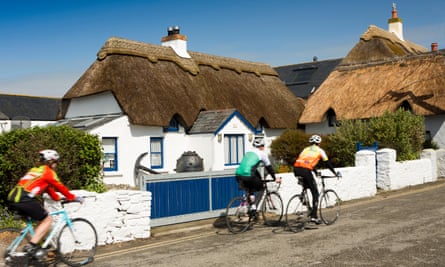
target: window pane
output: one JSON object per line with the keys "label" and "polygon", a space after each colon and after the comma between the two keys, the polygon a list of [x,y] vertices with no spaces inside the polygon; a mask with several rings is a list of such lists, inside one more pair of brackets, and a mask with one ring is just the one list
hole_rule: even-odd
{"label": "window pane", "polygon": [[239,164],[244,154],[244,136],[242,135],[225,135],[224,138],[224,147],[225,165],[235,165]]}
{"label": "window pane", "polygon": [[236,160],[237,152],[237,138],[236,136],[232,136],[230,144],[231,148],[230,155],[230,164],[233,164],[237,162]]}
{"label": "window pane", "polygon": [[150,152],[150,156],[151,168],[162,168],[163,166],[163,151],[162,138],[151,138],[150,141],[150,147],[151,151]]}
{"label": "window pane", "polygon": [[238,141],[237,148],[238,146],[237,153],[237,157],[236,162],[237,164],[240,163],[241,160],[244,154],[244,147],[243,136],[238,136],[237,141]]}
{"label": "window pane", "polygon": [[230,140],[229,136],[225,135],[224,138],[224,148],[225,154],[224,152],[225,159],[225,163],[226,165],[230,163],[229,150],[230,152]]}
{"label": "window pane", "polygon": [[161,152],[161,144],[160,140],[153,140],[151,143],[151,151],[152,153],[159,152],[157,153]]}
{"label": "window pane", "polygon": [[111,138],[106,137],[102,138],[102,145],[104,153],[104,160],[103,165],[104,171],[115,171],[118,169],[117,162],[117,138]]}

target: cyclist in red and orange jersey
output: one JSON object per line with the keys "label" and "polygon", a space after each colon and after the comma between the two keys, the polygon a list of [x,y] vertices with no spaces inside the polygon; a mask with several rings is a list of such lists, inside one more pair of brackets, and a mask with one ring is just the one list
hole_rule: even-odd
{"label": "cyclist in red and orange jersey", "polygon": [[19,181],[17,185],[12,189],[8,196],[9,206],[20,214],[40,222],[38,226],[35,228],[35,232],[30,241],[23,249],[32,257],[39,247],[38,244],[43,237],[47,234],[51,227],[53,221],[52,218],[42,205],[39,199],[43,193],[48,193],[49,196],[56,201],[61,200],[61,196],[57,192],[57,191],[63,194],[67,200],[83,202],[82,197],[77,197],[68,190],[59,179],[55,171],[59,159],[59,155],[55,150],[47,149],[39,152],[41,166],[31,168]]}
{"label": "cyclist in red and orange jersey", "polygon": [[299,155],[294,164],[294,175],[302,177],[303,181],[302,185],[304,189],[309,188],[312,194],[312,202],[311,221],[317,224],[321,224],[321,222],[318,218],[317,213],[319,194],[318,188],[312,172],[321,159],[322,161],[326,162],[328,167],[334,175],[338,176],[334,169],[332,164],[329,160],[326,153],[320,146],[322,140],[319,135],[312,135],[309,140],[310,146],[306,147]]}

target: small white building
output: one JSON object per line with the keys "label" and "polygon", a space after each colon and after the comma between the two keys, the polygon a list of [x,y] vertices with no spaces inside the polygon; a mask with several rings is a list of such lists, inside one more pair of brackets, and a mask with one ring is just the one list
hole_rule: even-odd
{"label": "small white building", "polygon": [[0,134],[11,130],[28,128],[36,126],[43,126],[56,121],[61,99],[42,97],[22,95],[0,94]]}

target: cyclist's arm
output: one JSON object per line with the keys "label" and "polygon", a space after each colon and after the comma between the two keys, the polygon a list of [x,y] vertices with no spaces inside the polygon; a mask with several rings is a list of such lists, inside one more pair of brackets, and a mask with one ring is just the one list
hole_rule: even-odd
{"label": "cyclist's arm", "polygon": [[46,181],[49,183],[48,187],[46,191],[54,200],[58,201],[62,198],[55,192],[57,191],[63,194],[67,200],[71,201],[76,199],[76,196],[70,192],[68,188],[63,185],[59,180],[56,173],[52,173],[48,174]]}
{"label": "cyclist's arm", "polygon": [[272,166],[273,165],[266,165],[265,167],[268,173],[271,175],[274,180],[276,180],[276,178],[274,170]]}
{"label": "cyclist's arm", "polygon": [[326,162],[326,163],[331,172],[336,176],[337,176],[337,174],[332,164],[328,159]]}
{"label": "cyclist's arm", "polygon": [[336,176],[337,176],[337,174],[332,164],[328,158],[326,152],[322,149],[320,147],[320,155],[322,159],[327,165],[327,166],[332,173]]}

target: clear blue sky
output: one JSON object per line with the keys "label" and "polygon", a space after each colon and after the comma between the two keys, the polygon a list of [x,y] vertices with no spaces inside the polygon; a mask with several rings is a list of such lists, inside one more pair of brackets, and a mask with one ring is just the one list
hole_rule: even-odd
{"label": "clear blue sky", "polygon": [[[166,35],[168,26],[180,25],[181,33],[188,37],[188,50],[221,56],[269,64],[273,67],[308,62],[315,56],[322,60],[344,57],[371,24],[387,30],[387,21],[391,16],[392,0],[362,0],[358,1],[342,0],[182,0],[30,0],[1,0],[0,7],[0,93],[58,97],[62,97],[95,60],[97,53],[108,38],[114,36],[160,45],[161,38]],[[403,21],[404,39],[429,48],[432,42],[439,42],[439,49],[445,48],[445,0],[420,1],[416,0],[395,0],[399,16]]]}

